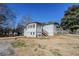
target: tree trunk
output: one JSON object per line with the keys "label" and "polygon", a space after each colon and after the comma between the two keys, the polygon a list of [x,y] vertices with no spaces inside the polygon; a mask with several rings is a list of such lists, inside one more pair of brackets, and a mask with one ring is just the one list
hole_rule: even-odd
{"label": "tree trunk", "polygon": [[72,32],[69,33],[73,34],[74,32],[74,31],[71,27],[70,31]]}

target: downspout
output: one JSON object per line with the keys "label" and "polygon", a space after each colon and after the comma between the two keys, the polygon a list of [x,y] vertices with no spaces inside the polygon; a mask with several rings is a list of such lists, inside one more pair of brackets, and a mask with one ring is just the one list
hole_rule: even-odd
{"label": "downspout", "polygon": [[42,37],[43,35],[43,23],[42,25]]}
{"label": "downspout", "polygon": [[36,39],[37,37],[37,23],[36,25]]}

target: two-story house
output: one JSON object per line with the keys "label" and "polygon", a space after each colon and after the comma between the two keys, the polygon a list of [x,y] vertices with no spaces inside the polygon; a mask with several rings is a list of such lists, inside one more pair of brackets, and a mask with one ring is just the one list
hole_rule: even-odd
{"label": "two-story house", "polygon": [[24,30],[24,36],[30,37],[34,37],[45,36],[52,36],[57,33],[57,30],[55,24],[45,24],[37,22],[34,22],[27,24],[26,28]]}

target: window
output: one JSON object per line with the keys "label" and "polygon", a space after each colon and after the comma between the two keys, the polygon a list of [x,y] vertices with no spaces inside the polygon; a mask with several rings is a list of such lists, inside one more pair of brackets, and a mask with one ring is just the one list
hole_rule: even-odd
{"label": "window", "polygon": [[31,24],[27,26],[28,30],[30,28],[35,28],[35,24]]}
{"label": "window", "polygon": [[35,26],[35,24],[33,24],[33,29]]}
{"label": "window", "polygon": [[29,30],[29,25],[27,27]]}
{"label": "window", "polygon": [[32,28],[32,25],[30,25],[30,28]]}
{"label": "window", "polygon": [[33,31],[33,36],[35,34]]}
{"label": "window", "polygon": [[32,36],[32,31],[31,34]]}
{"label": "window", "polygon": [[35,32],[31,32],[31,35],[35,35]]}
{"label": "window", "polygon": [[33,25],[28,25],[27,27],[28,29],[33,27],[31,26]]}

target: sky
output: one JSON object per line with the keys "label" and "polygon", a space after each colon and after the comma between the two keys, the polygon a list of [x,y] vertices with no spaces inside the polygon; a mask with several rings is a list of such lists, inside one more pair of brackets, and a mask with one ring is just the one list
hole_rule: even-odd
{"label": "sky", "polygon": [[26,16],[30,15],[32,17],[32,21],[35,22],[50,22],[48,21],[56,22],[60,23],[61,18],[64,16],[64,13],[68,8],[69,7],[76,4],[72,3],[8,3],[10,4],[6,4],[13,10],[14,10],[17,16],[16,22],[19,22],[21,20],[22,16]]}

